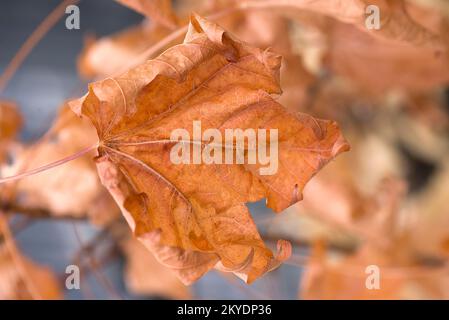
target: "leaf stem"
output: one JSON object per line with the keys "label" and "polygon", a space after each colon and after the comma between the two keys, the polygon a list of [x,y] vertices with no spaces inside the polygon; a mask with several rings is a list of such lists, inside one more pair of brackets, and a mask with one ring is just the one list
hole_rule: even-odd
{"label": "leaf stem", "polygon": [[98,144],[94,144],[96,145],[91,146],[80,151],[74,154],[59,160],[26,172],[21,173],[13,176],[7,177],[0,179],[0,184],[17,180],[30,176],[40,173],[59,166],[79,158],[92,151],[98,148]]}

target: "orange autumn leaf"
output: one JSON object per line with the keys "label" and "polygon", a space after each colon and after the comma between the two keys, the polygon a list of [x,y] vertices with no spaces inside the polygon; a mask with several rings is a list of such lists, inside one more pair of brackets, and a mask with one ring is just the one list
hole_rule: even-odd
{"label": "orange autumn leaf", "polygon": [[150,19],[169,28],[175,28],[177,25],[177,19],[175,14],[172,9],[171,0],[115,0],[123,5],[127,6],[132,9],[136,11]]}
{"label": "orange autumn leaf", "polygon": [[[70,103],[74,111],[89,118],[96,127],[100,141],[97,166],[101,179],[116,200],[135,234],[155,255],[162,264],[174,269],[184,283],[191,283],[212,268],[233,272],[248,282],[252,282],[287,258],[291,247],[285,240],[278,243],[278,252],[275,256],[265,245],[260,236],[245,204],[267,198],[267,206],[278,212],[300,200],[303,186],[320,168],[348,147],[335,122],[319,120],[303,114],[290,114],[273,99],[272,95],[280,94],[279,75],[281,57],[269,51],[263,51],[240,42],[218,26],[194,15],[183,44],[171,48],[155,59],[150,60],[120,76],[91,84],[87,96]],[[260,175],[261,164],[175,164],[170,161],[170,149],[177,141],[170,140],[171,131],[180,128],[192,133],[192,122],[201,119],[202,129],[217,128],[223,133],[225,129],[250,128],[279,129],[279,168],[275,175]],[[204,146],[206,141],[190,140],[188,144]]]}

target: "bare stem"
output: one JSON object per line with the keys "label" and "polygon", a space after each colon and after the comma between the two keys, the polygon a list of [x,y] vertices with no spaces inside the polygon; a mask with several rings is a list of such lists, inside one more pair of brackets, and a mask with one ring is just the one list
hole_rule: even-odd
{"label": "bare stem", "polygon": [[[110,294],[113,299],[119,300],[123,300],[122,296],[118,292],[113,285],[108,277],[104,275],[102,271],[99,269],[99,265],[95,258],[91,255],[87,255],[87,259],[88,267],[93,273],[99,284],[104,287],[105,290]],[[80,245],[80,249],[84,248],[85,246],[76,224],[73,224],[74,231],[77,241]],[[81,261],[77,261],[79,265]],[[104,236],[105,235],[101,235],[100,238]]]}
{"label": "bare stem", "polygon": [[0,77],[0,93],[4,90],[10,80],[26,58],[30,53],[33,49],[42,39],[48,32],[59,20],[63,16],[65,12],[66,7],[69,5],[78,3],[81,0],[66,0],[61,3],[47,16],[27,39],[22,45],[18,51],[10,62],[6,68],[4,72]]}
{"label": "bare stem", "polygon": [[96,144],[67,157],[54,162],[32,170],[12,176],[0,179],[0,184],[1,184],[21,179],[30,176],[46,171],[53,168],[57,167],[74,160],[81,157],[90,152],[94,150],[99,146]]}

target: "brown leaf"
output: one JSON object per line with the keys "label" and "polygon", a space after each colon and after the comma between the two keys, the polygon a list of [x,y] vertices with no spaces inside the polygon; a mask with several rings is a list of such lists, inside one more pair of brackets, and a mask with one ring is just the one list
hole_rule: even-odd
{"label": "brown leaf", "polygon": [[[215,266],[222,270],[234,272],[250,283],[280,263],[279,259],[285,259],[290,249],[287,243],[281,241],[277,256],[273,256],[260,237],[245,204],[267,198],[267,206],[279,212],[302,198],[301,193],[306,182],[324,165],[341,152],[349,149],[335,122],[314,119],[304,114],[292,115],[270,97],[280,93],[279,80],[280,57],[268,51],[261,51],[238,41],[217,25],[195,16],[192,20],[184,43],[168,50],[156,59],[148,61],[121,76],[91,84],[87,95],[71,104],[73,111],[88,117],[95,125],[100,139],[99,156],[97,166],[102,181],[114,197],[135,234],[155,255],[160,262],[174,269],[184,283],[190,283]],[[173,130],[183,128],[192,134],[192,122],[201,119],[202,129],[217,128],[223,134],[225,129],[252,128],[279,129],[279,171],[273,175],[261,175],[259,171],[261,165],[175,164],[170,161],[170,146],[177,142],[169,139]],[[188,144],[206,145],[206,141],[188,140]]]}
{"label": "brown leaf", "polygon": [[169,28],[175,28],[177,25],[177,19],[175,14],[172,9],[171,0],[115,0],[120,3],[140,13],[150,19]]}

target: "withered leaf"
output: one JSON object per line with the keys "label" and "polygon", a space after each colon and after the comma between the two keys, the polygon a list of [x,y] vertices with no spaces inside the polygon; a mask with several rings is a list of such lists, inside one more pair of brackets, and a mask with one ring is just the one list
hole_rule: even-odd
{"label": "withered leaf", "polygon": [[[301,199],[301,192],[307,181],[325,164],[348,147],[335,122],[315,119],[303,114],[290,114],[273,99],[272,95],[280,94],[279,75],[281,57],[267,50],[263,51],[238,41],[220,27],[197,16],[193,16],[183,44],[171,48],[158,57],[135,68],[120,76],[91,84],[87,96],[71,102],[72,109],[78,114],[88,117],[96,127],[100,141],[97,167],[102,181],[116,200],[135,234],[155,255],[162,264],[174,269],[184,283],[190,283],[212,268],[233,272],[248,282],[253,281],[276,266],[289,255],[290,245],[284,241],[278,242],[278,252],[275,256],[263,242],[245,204],[266,198],[268,207],[279,212]],[[260,175],[261,164],[175,164],[170,161],[170,149],[177,141],[170,140],[172,130],[183,128],[192,135],[192,123],[200,119],[202,129],[216,128],[223,133],[225,129],[279,129],[279,169],[275,175]],[[187,144],[207,145],[208,141],[189,140]]]}

